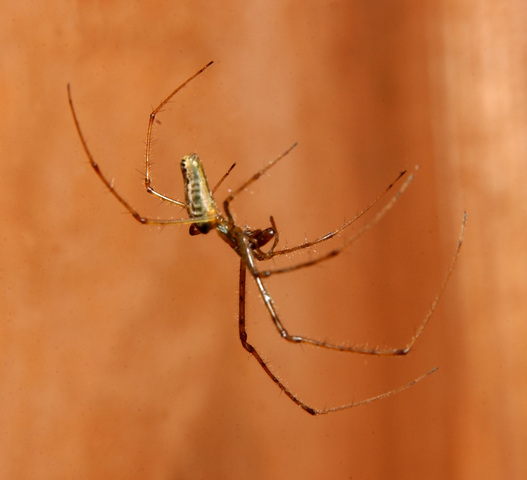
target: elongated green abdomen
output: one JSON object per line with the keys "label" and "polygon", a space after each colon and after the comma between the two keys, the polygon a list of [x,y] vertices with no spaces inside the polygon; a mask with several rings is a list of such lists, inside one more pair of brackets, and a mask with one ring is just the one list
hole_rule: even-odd
{"label": "elongated green abdomen", "polygon": [[[213,217],[217,216],[217,207],[210,191],[205,173],[200,160],[197,154],[191,154],[182,158],[181,163],[181,169],[184,181],[185,203],[188,214],[190,218]],[[196,227],[202,233],[206,233],[216,227],[216,219],[202,222],[196,222]]]}

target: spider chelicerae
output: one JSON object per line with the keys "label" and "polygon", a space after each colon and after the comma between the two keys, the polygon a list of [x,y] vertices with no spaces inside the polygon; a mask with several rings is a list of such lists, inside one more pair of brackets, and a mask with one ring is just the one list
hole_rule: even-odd
{"label": "spider chelicerae", "polygon": [[[382,348],[363,345],[349,345],[335,344],[289,333],[278,315],[272,298],[264,284],[264,278],[289,272],[314,265],[339,255],[343,250],[352,244],[383,217],[391,208],[413,179],[413,174],[407,175],[406,171],[401,172],[390,185],[365,208],[351,219],[332,231],[318,238],[293,247],[278,249],[279,235],[274,219],[270,216],[270,226],[263,229],[254,229],[236,224],[231,209],[231,203],[237,196],[276,164],[296,147],[296,143],[251,177],[238,188],[232,191],[223,202],[223,214],[219,209],[213,197],[214,192],[230,173],[235,164],[230,167],[214,188],[210,189],[201,161],[196,154],[185,155],[180,162],[184,182],[185,202],[179,201],[156,191],[152,185],[151,162],[152,131],[157,114],[181,89],[212,65],[211,61],[176,88],[151,112],[147,129],[144,184],[147,192],[160,200],[186,208],[189,217],[178,219],[161,219],[144,217],[121,196],[100,169],[87,146],[74,108],[70,88],[68,84],[68,98],[76,129],[86,155],[94,171],[110,192],[139,223],[147,225],[190,224],[189,233],[193,235],[206,234],[213,230],[233,249],[240,258],[239,283],[239,334],[242,345],[256,360],[265,372],[292,401],[311,415],[321,415],[351,408],[391,396],[410,387],[437,370],[436,367],[400,387],[366,399],[334,407],[321,409],[314,408],[303,401],[288,388],[269,367],[264,359],[248,340],[245,322],[246,282],[247,270],[255,282],[261,297],[281,337],[291,343],[306,344],[331,350],[381,356],[398,356],[407,354],[420,336],[431,317],[444,291],[452,273],[461,247],[466,219],[464,212],[461,231],[455,252],[445,278],[421,323],[406,345],[399,348]],[[331,239],[344,230],[375,205],[400,179],[402,183],[398,190],[378,212],[374,218],[340,246],[314,259],[283,268],[259,269],[259,263],[278,256],[309,248]]]}

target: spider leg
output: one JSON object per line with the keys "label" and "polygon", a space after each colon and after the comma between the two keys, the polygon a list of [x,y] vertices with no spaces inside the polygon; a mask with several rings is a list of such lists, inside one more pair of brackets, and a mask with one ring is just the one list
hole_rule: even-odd
{"label": "spider leg", "polygon": [[265,372],[282,391],[296,404],[312,415],[315,415],[319,412],[305,404],[291,392],[277,376],[272,372],[256,349],[248,342],[245,321],[245,307],[246,285],[246,267],[243,258],[240,261],[239,288],[239,336],[243,347],[249,354],[253,356]]}
{"label": "spider leg", "polygon": [[274,306],[274,303],[262,280],[262,273],[257,270],[252,252],[250,248],[250,241],[241,229],[233,230],[238,246],[238,251],[244,262],[254,279],[256,283],[266,307],[274,323],[282,338],[290,342],[307,344],[323,348],[345,352],[349,352],[373,355],[406,355],[411,349],[424,330],[435,310],[453,272],[460,250],[463,238],[466,219],[466,213],[464,213],[463,221],[457,247],[445,278],[432,302],[430,307],[420,325],[404,347],[390,347],[382,348],[365,345],[342,345],[334,344],[302,336],[290,334],[283,325]]}
{"label": "spider leg", "polygon": [[[406,170],[400,173],[373,201],[351,219],[336,229],[312,241],[307,241],[302,244],[292,247],[282,249],[275,251],[276,246],[279,240],[279,233],[273,217],[270,217],[270,221],[275,237],[272,247],[267,252],[263,252],[259,247],[254,250],[256,251],[258,260],[267,260],[272,258],[277,255],[288,254],[303,249],[308,248],[328,240],[334,237],[356,221],[374,206],[381,198],[385,196],[392,187],[406,174]],[[275,273],[281,273],[281,271],[271,271],[273,272],[266,271],[270,274]],[[327,257],[335,256],[335,252]],[[319,257],[318,261],[322,261],[324,259]],[[352,244],[357,238],[351,241]],[[302,264],[298,267],[301,268]]]}
{"label": "spider leg", "polygon": [[334,237],[356,221],[366,213],[384,197],[392,188],[408,171],[404,170],[387,186],[383,192],[382,192],[361,211],[358,213],[351,219],[332,231],[314,240],[305,242],[297,246],[286,248],[271,252],[268,258],[272,258],[273,256],[287,254],[303,249],[308,248],[328,240]]}
{"label": "spider leg", "polygon": [[186,80],[174,90],[151,112],[148,125],[145,150],[145,173],[144,184],[147,192],[152,195],[162,200],[185,207],[184,203],[166,196],[156,191],[152,185],[151,176],[151,165],[150,156],[152,141],[152,130],[156,116],[160,111],[177,93],[209,67],[214,62],[211,61],[195,73]]}
{"label": "spider leg", "polygon": [[[175,224],[187,224],[208,222],[215,219],[215,217],[206,217],[189,219],[190,218],[176,219],[157,219],[145,217],[135,210],[115,189],[110,181],[103,174],[99,166],[95,161],[89,149],[81,129],[74,107],[71,92],[69,83],[67,87],[69,103],[76,129],[85,153],[89,161],[92,168],[103,183],[110,192],[140,224],[154,224],[158,225]],[[180,204],[180,202],[174,201],[166,197],[165,199],[174,203]]]}
{"label": "spider leg", "polygon": [[234,168],[236,165],[236,163],[233,163],[229,169],[227,171],[221,178],[214,187],[211,191],[212,194],[216,193],[215,192],[220,186],[223,182],[228,176]]}
{"label": "spider leg", "polygon": [[230,212],[230,204],[235,197],[264,174],[279,161],[291,152],[297,145],[296,141],[292,146],[291,146],[284,152],[276,158],[270,162],[263,168],[251,177],[238,188],[231,193],[223,202],[224,209],[230,224],[234,225],[234,220],[232,215]]}
{"label": "spider leg", "polygon": [[[287,254],[316,245],[317,244],[329,240],[349,226],[371,209],[380,199],[386,195],[389,191],[407,172],[404,170],[398,174],[398,176],[368,205],[351,219],[336,229],[312,241],[308,241],[296,246],[282,249],[275,251],[276,244],[278,243],[278,234],[273,246],[268,252],[264,253],[260,251],[262,258],[269,259],[276,255],[280,255]],[[224,201],[224,208],[229,220],[233,224],[234,222],[230,210],[230,204],[232,200],[250,185],[257,180],[280,160],[292,151],[297,145],[296,141],[292,146],[251,177],[237,189],[228,196]],[[213,189],[213,193],[219,185],[219,184]],[[223,182],[223,176],[219,183]],[[229,170],[225,176],[231,171]],[[274,223],[271,219],[272,225]]]}
{"label": "spider leg", "polygon": [[[245,314],[246,292],[246,277],[247,265],[245,261],[246,256],[250,257],[249,249],[245,250],[246,255],[241,258],[240,262],[239,285],[239,336],[243,347],[249,354],[253,356],[264,371],[279,388],[286,395],[297,405],[310,414],[314,416],[322,415],[352,408],[370,403],[374,401],[386,398],[401,392],[414,385],[437,370],[437,367],[418,377],[404,385],[384,393],[355,402],[324,409],[317,409],[312,407],[295,395],[291,391],[268,366],[266,362],[252,344],[248,342],[248,338],[246,329]],[[267,296],[272,306],[272,301],[268,295]]]}
{"label": "spider leg", "polygon": [[[358,240],[377,223],[378,223],[395,204],[413,179],[415,175],[411,174],[405,181],[396,193],[376,215],[370,222],[365,225],[352,237],[341,246],[325,254],[314,259],[283,268],[263,270],[258,272],[258,276],[263,277],[268,277],[274,274],[285,273],[317,264],[341,254],[345,249],[353,244]],[[332,232],[314,241],[289,249],[281,250],[274,252],[273,256],[277,254],[285,253],[316,244],[331,238],[337,233],[348,226],[349,222],[340,227],[334,232]]]}

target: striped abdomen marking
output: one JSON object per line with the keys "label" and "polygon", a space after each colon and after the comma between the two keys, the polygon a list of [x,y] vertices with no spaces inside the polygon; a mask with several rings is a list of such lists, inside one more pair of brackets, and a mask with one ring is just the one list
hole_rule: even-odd
{"label": "striped abdomen marking", "polygon": [[[209,217],[217,215],[217,207],[210,191],[206,177],[200,160],[197,154],[191,154],[182,158],[181,163],[181,169],[184,181],[185,201],[187,211],[190,218]],[[200,222],[195,224],[196,228],[202,233],[206,233],[216,226],[216,219],[205,222]]]}

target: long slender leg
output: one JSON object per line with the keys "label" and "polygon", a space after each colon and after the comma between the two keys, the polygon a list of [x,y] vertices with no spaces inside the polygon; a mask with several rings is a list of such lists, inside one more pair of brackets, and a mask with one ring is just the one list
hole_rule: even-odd
{"label": "long slender leg", "polygon": [[234,220],[230,211],[230,204],[236,196],[264,174],[273,166],[279,161],[291,152],[297,145],[296,141],[295,143],[279,156],[273,160],[264,167],[245,182],[241,186],[235,190],[225,199],[223,203],[224,209],[230,223],[234,225]]}
{"label": "long slender leg", "polygon": [[292,393],[270,369],[257,351],[247,340],[247,335],[245,323],[245,312],[246,276],[246,267],[242,258],[240,261],[239,288],[239,332],[240,340],[244,349],[257,360],[257,361],[266,373],[291,400],[309,413],[314,415],[318,412],[305,404]]}
{"label": "long slender leg", "polygon": [[132,207],[115,189],[112,184],[104,175],[100,169],[99,165],[95,161],[88,147],[80,126],[74,107],[71,94],[70,85],[67,85],[69,103],[76,129],[82,145],[91,166],[97,175],[110,192],[127,210],[136,220],[142,224],[155,224],[159,225],[172,224],[187,224],[207,222],[212,220],[216,217],[207,217],[188,219],[190,218],[176,219],[154,219],[143,216]]}
{"label": "long slender leg", "polygon": [[144,184],[147,192],[160,199],[166,201],[180,205],[185,207],[185,204],[157,192],[151,184],[151,172],[150,170],[151,166],[150,155],[152,143],[152,132],[153,126],[156,116],[165,105],[171,100],[173,96],[204,71],[214,62],[211,61],[186,80],[174,90],[151,112],[148,125],[145,152],[145,175]]}
{"label": "long slender leg", "polygon": [[233,163],[229,169],[227,171],[220,179],[216,184],[211,191],[211,192],[213,195],[223,182],[229,175],[236,165],[236,163]]}
{"label": "long slender leg", "polygon": [[[339,255],[345,249],[353,244],[358,240],[377,223],[385,216],[388,211],[392,208],[414,178],[413,174],[409,176],[396,193],[376,215],[370,222],[365,225],[352,237],[341,246],[329,252],[314,259],[283,268],[258,271],[256,275],[260,277],[268,277],[274,274],[290,272],[299,269],[311,266]],[[331,238],[333,235],[333,232],[312,242],[308,242],[298,247],[305,248],[304,245],[309,246]],[[350,224],[348,223],[337,229],[337,233]],[[293,251],[299,248],[294,247],[289,251]],[[279,251],[274,254],[284,252]]]}
{"label": "long slender leg", "polygon": [[389,397],[402,391],[414,385],[437,370],[437,367],[402,386],[384,393],[359,401],[335,407],[324,409],[318,409],[311,407],[291,392],[277,376],[271,370],[253,345],[248,342],[245,321],[246,285],[246,266],[243,257],[240,262],[239,287],[239,336],[243,347],[249,354],[253,356],[265,372],[280,389],[283,392],[297,405],[310,414],[315,416],[327,414],[356,407],[370,403],[374,401]]}
{"label": "long slender leg", "polygon": [[328,240],[334,237],[356,221],[366,213],[384,197],[393,187],[408,171],[404,170],[387,186],[383,192],[382,192],[361,211],[358,213],[351,219],[340,226],[336,229],[314,240],[305,242],[296,246],[273,251],[269,258],[278,255],[288,254],[303,249],[308,248]]}
{"label": "long slender leg", "polygon": [[[302,244],[292,247],[275,250],[279,240],[279,234],[272,216],[270,217],[271,229],[274,233],[275,238],[272,247],[266,252],[262,251],[258,246],[254,250],[259,261],[270,259],[277,255],[287,254],[319,244],[332,238],[351,225],[368,211],[383,197],[389,192],[397,182],[406,174],[406,170],[400,173],[372,202],[350,220],[346,222],[336,229],[312,241],[307,241]],[[300,268],[306,266],[313,265],[312,261],[302,264],[284,269],[260,272],[261,276],[268,276],[274,273],[283,273],[291,269]],[[377,218],[350,241],[345,244],[350,245],[356,241],[367,230],[381,218]],[[314,263],[333,257],[337,254],[333,251],[324,257],[319,257]],[[406,183],[411,182],[409,178]],[[383,210],[383,214],[387,211],[388,210]],[[393,199],[390,204],[393,204]]]}
{"label": "long slender leg", "polygon": [[350,352],[374,355],[406,355],[411,349],[423,331],[433,314],[453,272],[460,250],[462,243],[466,218],[466,212],[463,218],[461,232],[458,241],[456,250],[444,280],[428,311],[417,330],[404,347],[395,347],[379,348],[366,345],[339,345],[317,340],[302,336],[290,334],[283,325],[278,316],[271,296],[268,292],[262,281],[261,276],[257,270],[247,236],[240,229],[232,231],[238,244],[238,251],[247,268],[249,269],[256,283],[268,311],[277,329],[282,337],[288,341],[294,343],[302,343],[343,352]]}
{"label": "long slender leg", "polygon": [[[267,259],[274,257],[272,256],[287,254],[310,247],[330,239],[352,224],[367,212],[380,200],[386,195],[389,191],[408,171],[404,170],[398,174],[398,176],[367,206],[350,220],[346,222],[336,229],[314,240],[305,242],[297,246],[276,250],[272,249],[263,256]],[[224,202],[224,208],[228,218],[233,222],[230,210],[230,204],[233,199],[275,165],[293,149],[298,145],[295,142],[291,147],[251,177],[243,184],[226,198]],[[408,184],[411,180],[407,180]]]}

